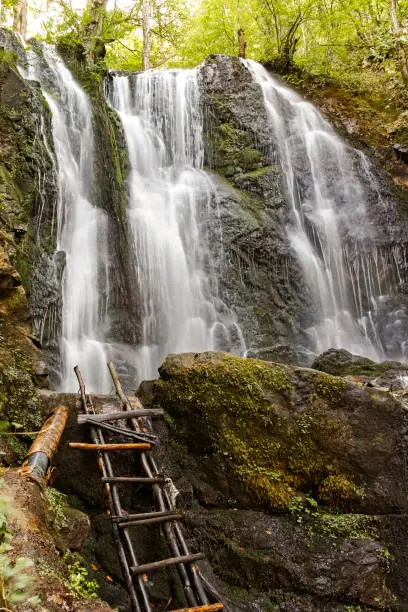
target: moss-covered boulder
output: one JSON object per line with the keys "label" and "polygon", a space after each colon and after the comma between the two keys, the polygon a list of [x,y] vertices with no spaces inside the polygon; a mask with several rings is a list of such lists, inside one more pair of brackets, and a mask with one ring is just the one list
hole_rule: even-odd
{"label": "moss-covered boulder", "polygon": [[386,392],[360,387],[341,378],[308,369],[236,357],[225,353],[169,355],[160,371],[160,378],[153,386],[153,401],[169,413],[174,434],[192,456],[206,465],[209,482],[222,490],[226,497],[236,499],[239,505],[283,510],[288,511],[298,498],[312,497],[320,506],[377,513],[407,510],[407,500],[400,486],[404,479],[404,430],[407,418],[404,408]]}
{"label": "moss-covered boulder", "polygon": [[177,507],[185,511],[186,535],[192,549],[205,551],[208,561],[200,566],[234,612],[331,612],[383,610],[405,610],[408,599],[408,586],[404,575],[408,553],[406,499],[403,491],[406,418],[404,409],[389,392],[359,385],[350,380],[305,368],[236,357],[230,354],[209,352],[200,354],[169,355],[160,370],[160,379],[142,384],[138,391],[145,404],[166,409],[165,424],[155,424],[162,443],[154,450],[160,472],[171,475],[178,490]]}
{"label": "moss-covered boulder", "polygon": [[353,376],[362,378],[371,381],[375,378],[377,386],[389,386],[393,384],[398,386],[398,381],[408,374],[408,364],[392,361],[386,361],[379,363],[373,361],[365,357],[353,354],[344,349],[330,349],[317,357],[312,364],[312,368],[337,376]]}

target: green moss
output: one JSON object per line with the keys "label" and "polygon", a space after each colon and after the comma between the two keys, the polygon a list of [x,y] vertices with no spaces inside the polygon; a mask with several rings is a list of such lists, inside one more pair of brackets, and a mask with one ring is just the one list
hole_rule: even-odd
{"label": "green moss", "polygon": [[217,151],[218,155],[217,166],[224,169],[224,173],[231,174],[234,168],[239,167],[245,172],[257,169],[262,161],[262,154],[254,148],[252,141],[248,133],[240,128],[232,121],[229,121],[219,125],[219,136],[217,144]]}
{"label": "green moss", "polygon": [[378,518],[372,516],[357,514],[330,514],[320,513],[314,515],[312,523],[313,532],[324,537],[329,537],[349,539],[366,539],[375,540],[379,538],[378,527]]}
{"label": "green moss", "polygon": [[347,388],[347,383],[343,379],[327,374],[319,374],[314,381],[314,392],[320,397],[333,403],[341,401],[344,392]]}
{"label": "green moss", "polygon": [[319,486],[319,494],[321,499],[333,505],[341,505],[341,503],[356,500],[364,493],[359,489],[346,477],[340,474],[333,474],[324,479]]}
{"label": "green moss", "polygon": [[270,172],[271,170],[271,166],[262,166],[244,175],[243,176],[251,178],[258,178]]}
{"label": "green moss", "polygon": [[55,526],[57,530],[61,529],[67,526],[66,508],[67,504],[67,496],[53,488],[47,487],[45,490],[45,494],[47,501],[51,508],[53,512],[55,519]]}

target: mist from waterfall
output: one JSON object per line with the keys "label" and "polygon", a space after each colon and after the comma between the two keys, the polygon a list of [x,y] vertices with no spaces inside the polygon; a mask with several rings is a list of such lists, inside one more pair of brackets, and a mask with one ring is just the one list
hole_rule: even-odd
{"label": "mist from waterfall", "polygon": [[[257,62],[245,60],[245,64],[261,88],[274,142],[272,154],[282,169],[285,195],[291,210],[291,221],[287,228],[289,242],[302,268],[306,283],[312,299],[310,310],[315,312],[316,322],[307,329],[313,351],[318,354],[331,347],[342,348],[377,360],[384,356],[384,350],[373,320],[373,311],[376,307],[377,292],[382,290],[377,267],[367,265],[367,270],[358,268],[361,253],[348,252],[347,243],[362,244],[373,237],[373,230],[367,217],[365,207],[367,197],[366,188],[360,179],[361,175],[369,173],[368,163],[364,155],[342,141],[313,105],[275,79]],[[361,271],[364,279],[361,283]]]}
{"label": "mist from waterfall", "polygon": [[242,353],[245,349],[243,337],[232,313],[218,297],[217,280],[213,272],[205,228],[211,201],[215,194],[215,186],[211,178],[203,169],[204,158],[203,129],[196,70],[152,71],[133,76],[114,75],[109,98],[121,119],[126,139],[131,169],[128,181],[128,221],[133,240],[133,264],[137,288],[140,298],[141,338],[136,353],[137,369],[140,379],[152,378],[168,352],[200,351],[221,349],[228,350],[235,344]]}

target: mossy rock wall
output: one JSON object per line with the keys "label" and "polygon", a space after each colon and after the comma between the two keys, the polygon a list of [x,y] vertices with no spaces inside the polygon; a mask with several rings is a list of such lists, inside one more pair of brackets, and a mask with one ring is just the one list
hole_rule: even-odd
{"label": "mossy rock wall", "polygon": [[213,215],[208,224],[209,243],[212,250],[222,298],[236,313],[251,355],[278,361],[308,363],[308,359],[301,349],[308,343],[302,331],[311,324],[315,317],[299,265],[291,251],[285,229],[290,217],[283,194],[284,183],[264,105],[262,91],[239,59],[220,55],[212,55],[207,58],[199,70],[199,80],[203,107],[206,166],[213,172],[217,191],[213,204]]}
{"label": "mossy rock wall", "polygon": [[[50,114],[37,84],[25,81],[18,72],[17,63],[24,64],[24,51],[13,35],[4,29],[0,32],[0,289],[0,429],[11,432],[15,429],[22,431],[36,430],[43,420],[44,413],[36,397],[36,384],[47,385],[47,373],[39,350],[41,329],[46,328],[49,317],[58,322],[60,307],[60,293],[56,287],[50,269],[54,266],[52,254],[56,246],[55,219],[57,191],[54,169],[50,153],[52,146]],[[12,463],[23,457],[30,438],[1,436],[0,447],[4,463]]]}

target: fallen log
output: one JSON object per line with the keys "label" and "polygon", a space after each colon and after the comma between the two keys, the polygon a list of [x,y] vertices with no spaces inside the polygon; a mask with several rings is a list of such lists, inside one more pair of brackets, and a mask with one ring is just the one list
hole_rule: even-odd
{"label": "fallen log", "polygon": [[50,476],[50,467],[53,456],[56,451],[65,428],[68,416],[68,409],[64,406],[60,405],[53,409],[36,437],[29,450],[19,471],[21,475],[31,478],[40,484],[47,482]]}

